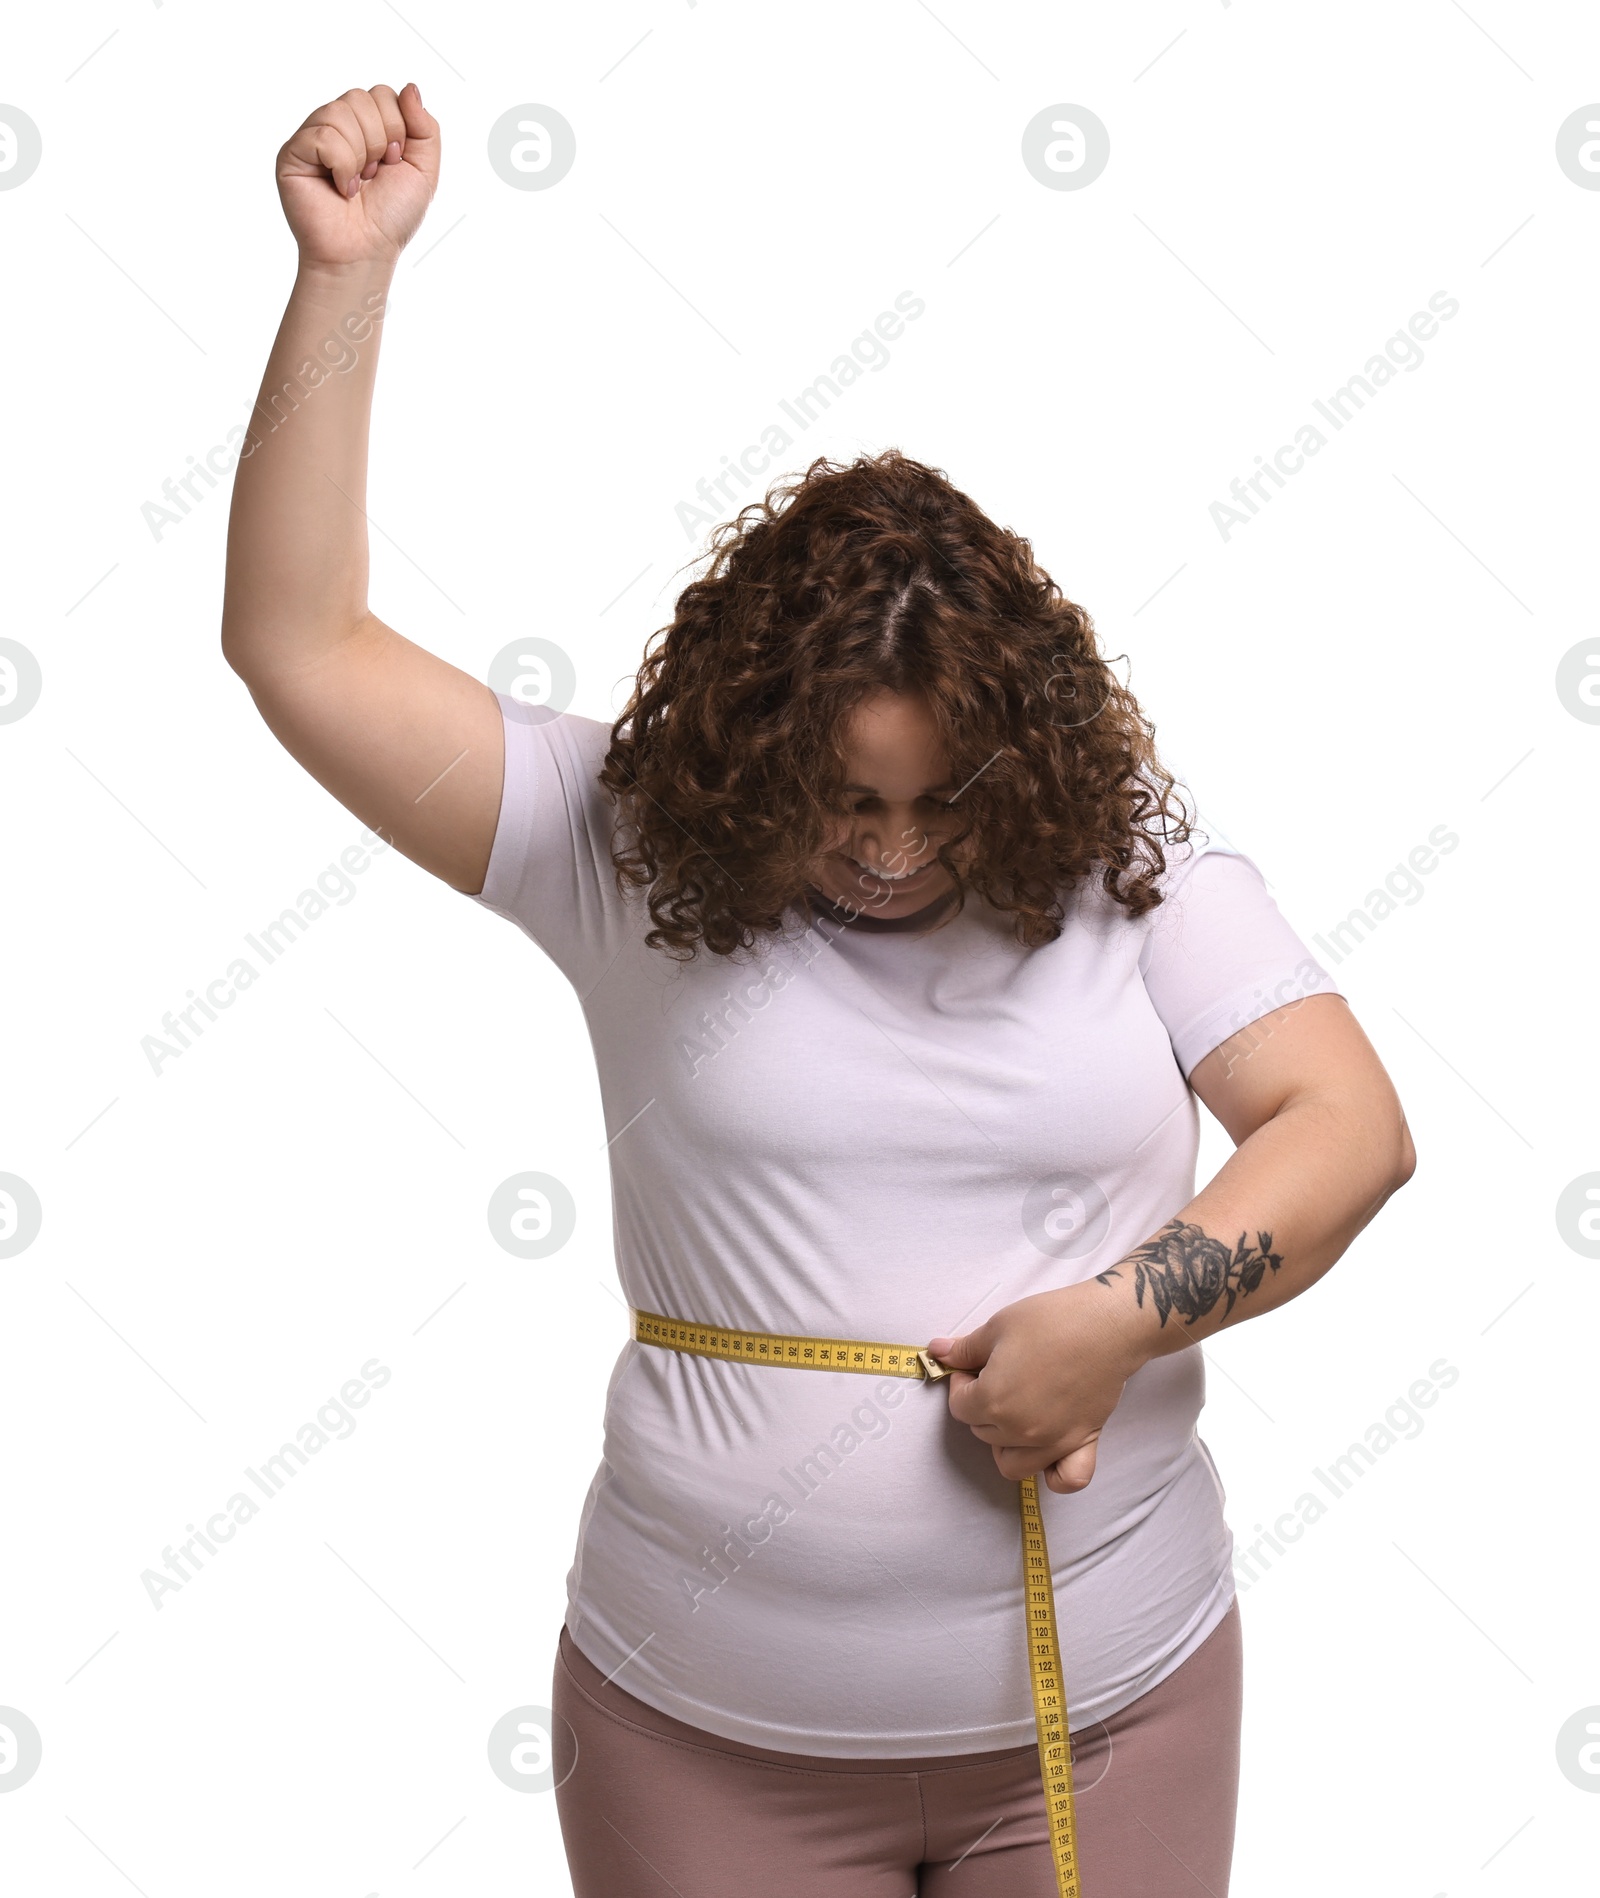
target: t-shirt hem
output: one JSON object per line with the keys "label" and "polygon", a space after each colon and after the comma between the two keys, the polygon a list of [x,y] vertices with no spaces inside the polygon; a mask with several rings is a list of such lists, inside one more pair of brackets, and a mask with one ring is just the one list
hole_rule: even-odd
{"label": "t-shirt hem", "polygon": [[[1160,1663],[1154,1667],[1130,1690],[1114,1696],[1096,1710],[1089,1724],[1112,1717],[1158,1687],[1191,1657],[1217,1629],[1228,1614],[1236,1598],[1237,1588],[1231,1565],[1221,1575],[1188,1636]],[[1069,1731],[1078,1732],[1077,1724],[1070,1724]]]}
{"label": "t-shirt hem", "polygon": [[[742,1717],[683,1697],[640,1690],[643,1683],[629,1681],[627,1692],[650,1707],[709,1736],[759,1748],[811,1758],[933,1758],[1016,1748],[1037,1739],[1034,1717],[992,1726],[954,1729],[932,1734],[837,1732],[799,1732]],[[1175,1649],[1126,1689],[1082,1710],[1069,1710],[1069,1732],[1076,1735],[1117,1714],[1162,1683],[1196,1651],[1224,1620],[1235,1598],[1236,1587],[1230,1567],[1219,1578],[1190,1631]],[[574,1645],[597,1669],[609,1676],[626,1659],[589,1646],[593,1626],[580,1629],[582,1615],[569,1612],[565,1626]]]}
{"label": "t-shirt hem", "polygon": [[1213,1003],[1200,1015],[1169,1034],[1181,1070],[1187,1079],[1205,1056],[1271,1012],[1324,993],[1345,999],[1333,976],[1309,958],[1291,969],[1284,965],[1261,980],[1256,980]]}

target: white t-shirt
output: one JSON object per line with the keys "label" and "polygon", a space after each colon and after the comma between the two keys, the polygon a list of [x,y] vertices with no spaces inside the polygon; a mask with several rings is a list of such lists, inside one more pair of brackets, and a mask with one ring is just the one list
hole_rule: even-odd
{"label": "white t-shirt", "polygon": [[[1134,922],[1096,886],[1075,893],[1061,937],[1033,951],[1016,943],[1011,919],[973,896],[961,918],[930,934],[799,917],[751,963],[700,952],[686,967],[642,944],[649,921],[641,892],[618,897],[610,861],[611,801],[596,781],[610,727],[570,713],[540,722],[506,695],[504,796],[481,904],[519,925],[574,985],[588,1020],[609,1134],[618,1279],[632,1308],[744,1329],[913,1343],[968,1330],[1021,1296],[1085,1280],[1155,1232],[1194,1196],[1199,1111],[1185,1076],[1210,1049],[1262,1014],[1311,992],[1341,992],[1280,914],[1252,860],[1228,849],[1170,851],[1163,905]],[[579,1649],[641,1701],[716,1735],[781,1751],[854,1758],[952,1754],[1022,1745],[1033,1738],[1016,1485],[998,1475],[989,1448],[948,1415],[948,1385],[713,1361],[626,1340],[609,1383],[602,1459],[583,1508],[565,1621]],[[1202,1349],[1195,1346],[1141,1367],[1102,1432],[1093,1482],[1074,1496],[1039,1489],[1053,1569],[1071,1727],[1078,1731],[1122,1708],[1171,1673],[1216,1627],[1234,1596],[1223,1490],[1195,1424],[1205,1396]]]}

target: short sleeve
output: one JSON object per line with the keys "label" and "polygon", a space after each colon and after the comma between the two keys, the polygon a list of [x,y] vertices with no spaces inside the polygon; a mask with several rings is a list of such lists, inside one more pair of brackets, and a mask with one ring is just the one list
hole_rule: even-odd
{"label": "short sleeve", "polygon": [[1153,912],[1138,963],[1150,1000],[1168,1032],[1178,1064],[1186,1079],[1207,1053],[1263,1015],[1316,993],[1343,993],[1281,913],[1254,861],[1240,852],[1215,846],[1190,854],[1169,869],[1163,903]]}
{"label": "short sleeve", "polygon": [[614,806],[597,777],[610,743],[610,726],[572,713],[529,719],[527,706],[498,692],[504,728],[505,760],[501,805],[484,886],[470,899],[519,926],[551,958],[583,996],[597,982],[641,924],[617,890],[611,851]]}

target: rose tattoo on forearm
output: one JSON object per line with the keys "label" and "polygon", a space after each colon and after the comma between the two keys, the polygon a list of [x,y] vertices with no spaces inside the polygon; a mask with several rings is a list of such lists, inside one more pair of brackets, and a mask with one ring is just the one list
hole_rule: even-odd
{"label": "rose tattoo on forearm", "polygon": [[1234,1249],[1208,1235],[1200,1226],[1174,1218],[1153,1237],[1132,1250],[1124,1260],[1095,1275],[1099,1283],[1109,1285],[1121,1276],[1124,1265],[1133,1265],[1135,1300],[1142,1309],[1148,1291],[1163,1327],[1172,1311],[1191,1324],[1222,1304],[1224,1319],[1238,1298],[1259,1288],[1269,1267],[1276,1273],[1283,1259],[1271,1250],[1272,1234],[1258,1231],[1253,1246],[1242,1232]]}

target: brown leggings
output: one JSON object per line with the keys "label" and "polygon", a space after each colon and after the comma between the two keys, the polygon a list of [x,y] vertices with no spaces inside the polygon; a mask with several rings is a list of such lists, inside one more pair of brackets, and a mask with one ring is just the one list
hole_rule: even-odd
{"label": "brown leggings", "polygon": [[[1056,1898],[1036,1745],[934,1758],[834,1759],[760,1749],[714,1736],[649,1707],[610,1681],[581,1653],[564,1627],[559,1636],[552,1697],[556,1797],[575,1898],[861,1898]],[[1072,1736],[1081,1885],[1088,1898],[1227,1898],[1236,1811],[1242,1698],[1242,1638],[1237,1598],[1216,1630],[1171,1675],[1112,1717]]]}

